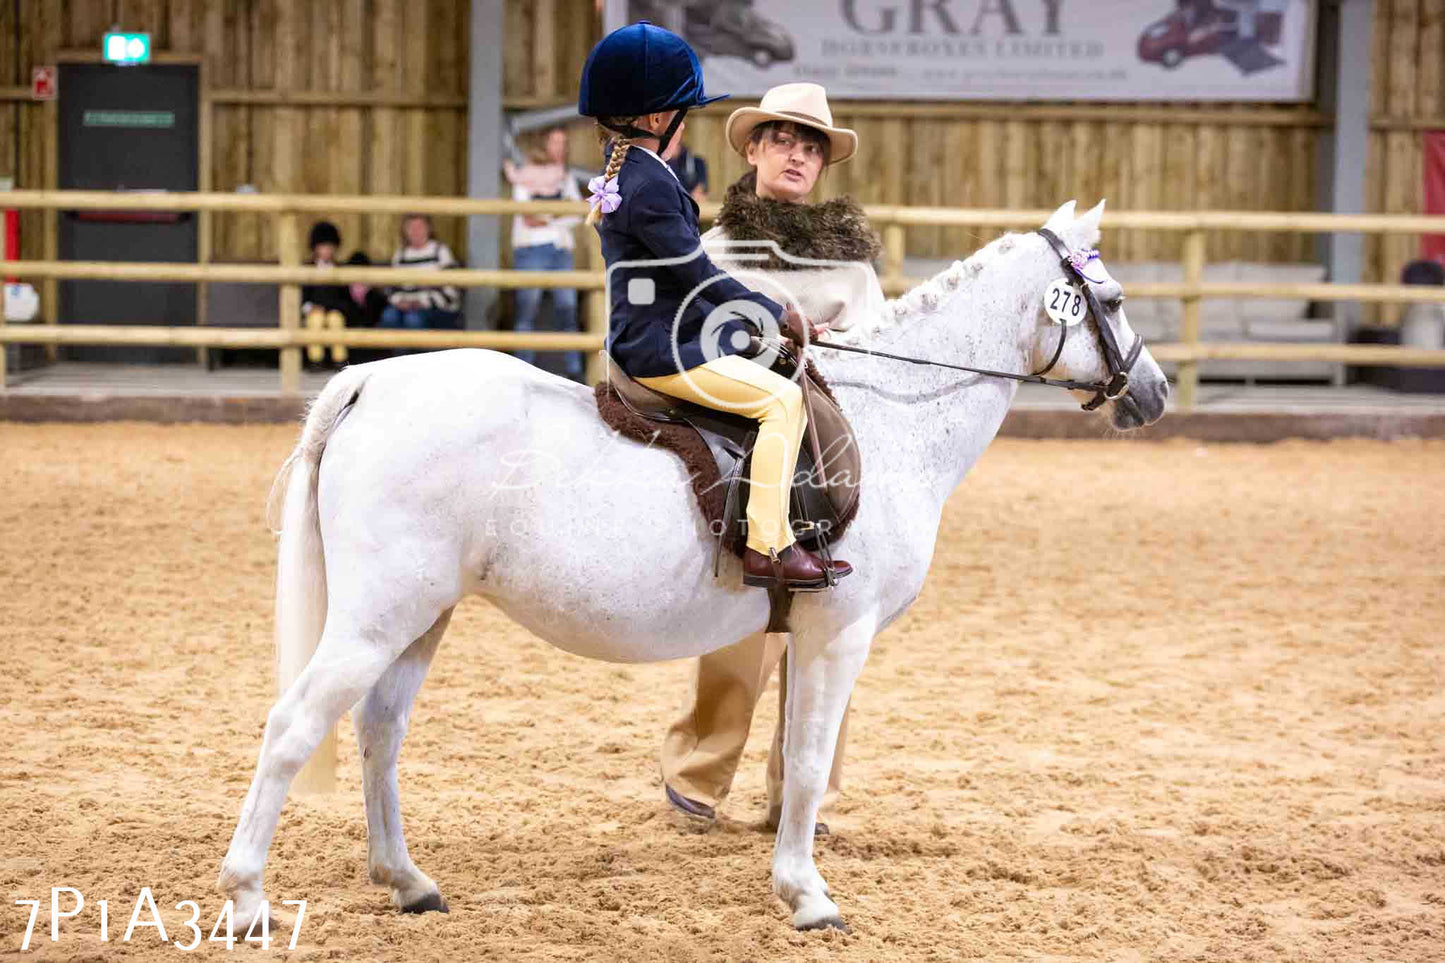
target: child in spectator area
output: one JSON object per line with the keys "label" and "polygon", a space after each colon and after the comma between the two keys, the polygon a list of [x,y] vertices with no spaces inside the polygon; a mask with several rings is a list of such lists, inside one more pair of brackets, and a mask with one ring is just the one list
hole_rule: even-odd
{"label": "child in spectator area", "polygon": [[[461,325],[461,300],[459,291],[455,286],[441,284],[434,286],[406,285],[393,288],[389,296],[389,304],[382,313],[379,326],[385,328],[428,329],[458,329]],[[458,267],[457,262],[447,245],[435,238],[431,217],[423,214],[408,214],[403,219],[401,227],[401,245],[392,256],[392,267],[440,271]]]}
{"label": "child in spectator area", "polygon": [[[345,285],[304,285],[302,291],[302,309],[303,323],[308,330],[344,330],[347,324],[346,313],[351,303],[350,293]],[[307,263],[321,267],[334,267],[341,242],[340,234],[335,225],[328,221],[319,221],[312,226],[309,236],[310,257]],[[326,346],[313,344],[307,346],[307,359],[315,365],[325,361]],[[331,348],[332,358],[338,365],[347,361],[347,347],[338,345]]]}
{"label": "child in spectator area", "polygon": [[[348,327],[376,327],[388,303],[387,295],[385,289],[360,282],[347,285],[349,300],[344,311]],[[366,253],[357,250],[347,260],[344,266],[366,267],[374,263]]]}
{"label": "child in spectator area", "polygon": [[[519,167],[506,160],[503,166],[516,200],[582,200],[576,181],[569,175],[566,164],[567,132],[559,126],[526,138],[525,147],[528,162]],[[514,217],[512,230],[513,268],[520,270],[569,270],[573,269],[574,233],[581,217],[540,215],[519,215]],[[554,330],[568,332],[578,331],[577,296],[575,289],[550,288]],[[535,331],[544,289],[518,289],[516,293],[516,312],[513,325],[515,331]],[[564,357],[564,369],[568,377],[581,381],[583,368],[581,352],[567,352]],[[523,349],[515,352],[516,357],[535,364],[535,352]]]}
{"label": "child in spectator area", "polygon": [[[318,284],[302,286],[302,312],[304,326],[310,330],[341,330],[352,327],[375,327],[387,303],[386,295],[381,289],[362,283],[328,285]],[[308,263],[320,266],[336,266],[341,239],[338,229],[331,222],[319,221],[312,227],[309,238],[311,253]],[[308,362],[319,365],[324,361],[326,350],[322,345],[308,345],[307,350]],[[373,262],[364,252],[356,251],[341,266],[369,266]],[[333,362],[339,365],[348,362],[349,354],[347,347],[338,345],[330,349]]]}

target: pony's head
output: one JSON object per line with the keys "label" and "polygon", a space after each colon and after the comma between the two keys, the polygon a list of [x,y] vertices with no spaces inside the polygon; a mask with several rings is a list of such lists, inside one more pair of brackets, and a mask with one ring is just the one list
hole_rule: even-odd
{"label": "pony's head", "polygon": [[[1039,263],[1048,265],[1035,289],[1028,292],[1038,323],[1029,329],[1027,349],[1035,371],[1044,368],[1057,356],[1048,377],[1101,384],[1109,382],[1114,373],[1110,370],[1103,326],[1108,325],[1121,353],[1126,359],[1137,337],[1130,325],[1123,307],[1124,291],[1092,250],[1098,244],[1104,201],[1076,218],[1074,200],[1056,209],[1045,225],[1073,254],[1099,311],[1088,310],[1087,303],[1062,304],[1070,278],[1052,244],[1038,232],[1018,239],[1038,253]],[[1169,391],[1167,379],[1147,349],[1143,347],[1127,369],[1128,388],[1102,405],[1114,428],[1126,431],[1156,422],[1163,414]],[[1082,404],[1095,397],[1094,392],[1074,391]],[[1055,279],[1066,284],[1053,286]]]}

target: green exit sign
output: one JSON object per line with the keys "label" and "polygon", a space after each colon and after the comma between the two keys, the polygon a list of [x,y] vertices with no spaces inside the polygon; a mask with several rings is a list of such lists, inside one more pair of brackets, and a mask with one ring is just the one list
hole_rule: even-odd
{"label": "green exit sign", "polygon": [[105,35],[103,43],[103,53],[105,61],[125,65],[147,63],[150,59],[150,38],[148,33],[122,33],[112,32]]}

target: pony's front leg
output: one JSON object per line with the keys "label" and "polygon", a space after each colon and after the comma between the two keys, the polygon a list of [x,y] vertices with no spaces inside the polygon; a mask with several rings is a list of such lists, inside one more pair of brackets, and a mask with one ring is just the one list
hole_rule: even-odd
{"label": "pony's front leg", "polygon": [[793,925],[801,930],[829,927],[845,928],[836,904],[829,898],[827,886],[813,860],[814,828],[827,784],[841,723],[856,679],[866,658],[878,622],[871,611],[831,638],[803,628],[794,630],[793,646],[788,659],[788,702],[783,754],[783,801],[773,863],[773,891],[791,907]]}

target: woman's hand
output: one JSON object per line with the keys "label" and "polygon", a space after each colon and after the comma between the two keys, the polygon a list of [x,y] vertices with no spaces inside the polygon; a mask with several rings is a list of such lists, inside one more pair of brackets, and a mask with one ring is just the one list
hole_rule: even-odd
{"label": "woman's hand", "polygon": [[[802,333],[805,318],[790,306],[780,320],[780,327],[784,335],[798,344],[802,344],[804,340]],[[841,307],[825,320],[813,320],[809,326],[809,339],[814,338],[828,331],[833,321],[841,311]]]}

